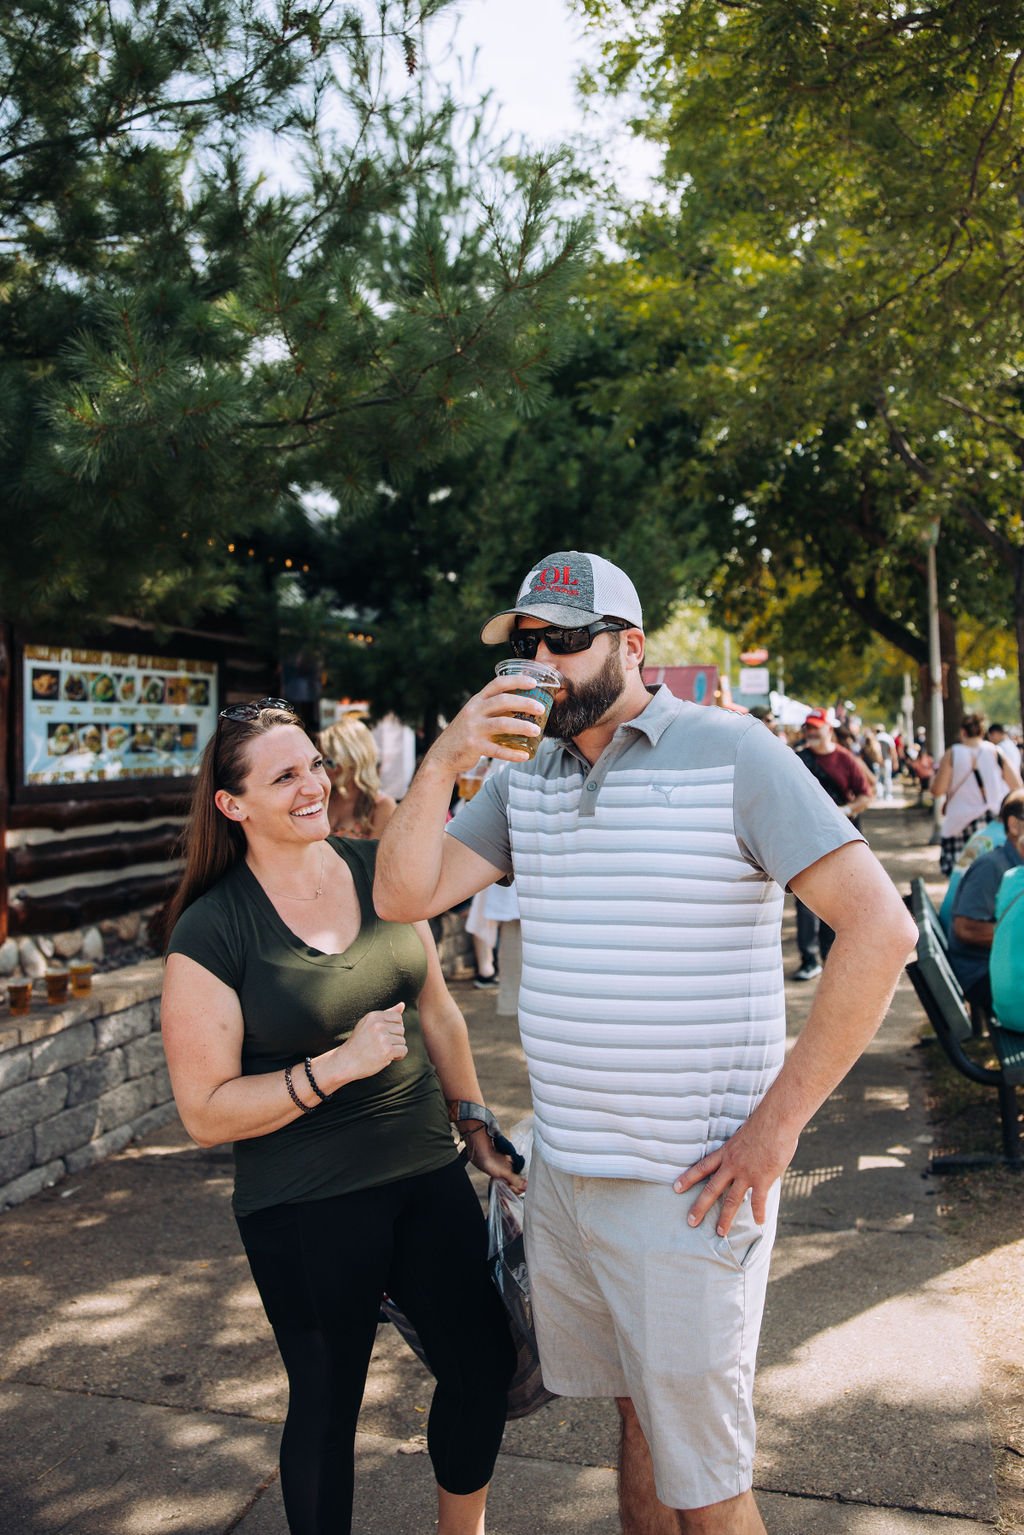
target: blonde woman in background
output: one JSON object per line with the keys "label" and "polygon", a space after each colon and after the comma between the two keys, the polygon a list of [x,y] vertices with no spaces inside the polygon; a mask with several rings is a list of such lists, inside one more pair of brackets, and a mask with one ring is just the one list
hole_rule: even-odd
{"label": "blonde woman in background", "polygon": [[377,840],[396,808],[396,800],[381,790],[378,771],[376,745],[368,728],[360,720],[348,719],[330,726],[320,734],[319,742],[331,784],[328,815],[331,833],[344,837]]}

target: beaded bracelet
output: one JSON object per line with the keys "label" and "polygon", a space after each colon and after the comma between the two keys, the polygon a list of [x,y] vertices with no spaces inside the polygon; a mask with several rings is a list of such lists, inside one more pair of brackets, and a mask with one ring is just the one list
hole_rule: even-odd
{"label": "beaded bracelet", "polygon": [[292,1066],[286,1066],[284,1070],[284,1077],[287,1090],[294,1104],[305,1114],[310,1114],[316,1111],[316,1105],[312,1106],[307,1105],[299,1098],[292,1081]]}
{"label": "beaded bracelet", "polygon": [[312,1068],[312,1064],[311,1057],[307,1056],[304,1061],[304,1067],[306,1076],[310,1086],[321,1102],[327,1102],[331,1095],[322,1090],[316,1080]]}

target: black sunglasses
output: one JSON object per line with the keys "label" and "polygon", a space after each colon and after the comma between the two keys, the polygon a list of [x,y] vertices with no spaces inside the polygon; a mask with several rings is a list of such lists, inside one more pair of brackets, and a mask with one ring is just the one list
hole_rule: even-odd
{"label": "black sunglasses", "polygon": [[540,629],[512,630],[509,636],[509,642],[514,656],[519,659],[532,659],[536,657],[538,645],[543,640],[549,652],[554,655],[564,655],[582,652],[590,648],[595,637],[604,632],[618,632],[630,627],[624,620],[602,618],[586,626],[574,627],[553,626]]}
{"label": "black sunglasses", "polygon": [[279,710],[294,714],[295,710],[288,700],[277,697],[265,697],[253,702],[227,706],[219,711],[219,718],[234,722],[253,721],[259,718],[260,714],[266,710]]}

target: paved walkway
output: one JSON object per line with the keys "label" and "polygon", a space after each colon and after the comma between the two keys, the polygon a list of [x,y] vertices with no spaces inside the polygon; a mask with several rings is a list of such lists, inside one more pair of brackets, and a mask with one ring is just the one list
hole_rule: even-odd
{"label": "paved walkway", "polygon": [[[0,1528],[4,1535],[286,1535],[276,1472],[276,1450],[285,1404],[283,1375],[229,1217],[230,1161],[225,1151],[199,1152],[172,1128],[0,1217],[0,1443]],[[915,1042],[921,1017],[905,982],[890,1017],[872,1048],[805,1133],[784,1189],[781,1225],[761,1351],[757,1485],[769,1535],[979,1535],[996,1517],[992,1456],[950,1253],[934,1219],[936,1184],[925,1176],[929,1142]],[[616,1420],[611,1404],[562,1398],[509,1429],[492,1496],[490,1535],[553,1535],[567,1530],[614,1533]],[[430,1387],[426,1375],[391,1329],[382,1327],[361,1425],[356,1530],[365,1535],[432,1529],[431,1471],[422,1440]],[[514,1021],[496,1017],[494,996],[459,986],[489,1099],[508,1126],[528,1107]],[[885,806],[869,817],[870,839],[903,889],[913,873],[936,873],[926,818]],[[791,985],[792,1027],[799,1026],[814,987]],[[787,923],[787,969],[796,966],[792,916]]]}

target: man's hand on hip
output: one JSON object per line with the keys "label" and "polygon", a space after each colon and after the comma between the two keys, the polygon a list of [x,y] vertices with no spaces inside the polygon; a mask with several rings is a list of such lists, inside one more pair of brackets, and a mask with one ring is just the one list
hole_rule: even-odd
{"label": "man's hand on hip", "polygon": [[721,1148],[708,1154],[682,1174],[673,1185],[676,1193],[684,1193],[703,1181],[705,1186],[694,1203],[688,1218],[689,1224],[697,1226],[720,1198],[722,1202],[716,1228],[718,1235],[726,1236],[749,1188],[752,1194],[752,1211],[757,1224],[764,1224],[767,1215],[766,1202],[771,1188],[792,1161],[798,1145],[798,1136],[758,1124],[755,1115],[738,1129]]}

